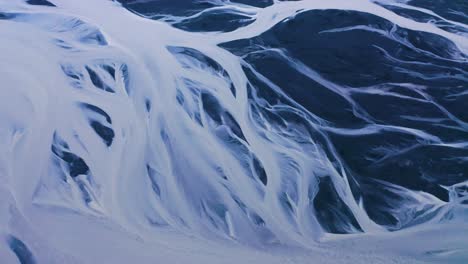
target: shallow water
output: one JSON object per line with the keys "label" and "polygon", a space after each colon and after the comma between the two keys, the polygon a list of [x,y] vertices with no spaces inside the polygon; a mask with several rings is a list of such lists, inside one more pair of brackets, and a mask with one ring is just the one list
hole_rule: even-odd
{"label": "shallow water", "polygon": [[[103,245],[100,254],[81,257],[68,250],[85,239],[111,240],[124,234],[122,248],[134,238],[151,250],[160,232],[173,232],[208,241],[234,242],[250,249],[301,248],[315,252],[328,237],[373,238],[395,236],[383,247],[391,249],[399,234],[410,241],[412,230],[418,230],[415,241],[425,236],[426,229],[463,227],[467,224],[468,184],[468,113],[463,105],[468,95],[468,7],[465,1],[305,1],[167,1],[163,0],[123,1],[90,0],[8,1],[0,1],[0,75],[4,97],[0,98],[0,194],[9,198],[0,203],[0,231],[7,246],[12,236],[24,246],[30,259],[80,261],[98,260],[108,254]],[[455,236],[442,241],[426,252],[416,247],[411,255],[400,247],[394,255],[380,248],[368,253],[395,257],[403,262],[428,259],[457,261],[466,257],[466,241]],[[79,232],[87,228],[106,235],[96,239],[83,234],[65,240],[53,228]],[[53,258],[45,253],[57,243],[67,245]],[[326,251],[343,261],[335,245]],[[121,254],[129,258],[139,253],[130,250]],[[34,235],[24,234],[32,228]]]}

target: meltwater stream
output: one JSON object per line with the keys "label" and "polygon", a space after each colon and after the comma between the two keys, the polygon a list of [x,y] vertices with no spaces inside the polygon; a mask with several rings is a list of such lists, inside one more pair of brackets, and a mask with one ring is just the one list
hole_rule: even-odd
{"label": "meltwater stream", "polygon": [[[217,249],[200,246],[205,252],[197,256],[187,239],[240,245],[262,251],[272,248],[322,249],[325,238],[360,238],[368,235],[397,237],[408,230],[449,227],[467,232],[468,214],[468,5],[466,1],[344,0],[263,1],[247,0],[0,0],[0,258],[9,263],[111,263],[127,263],[136,255],[144,263],[195,263],[234,263]],[[384,258],[380,261],[414,261],[423,257],[444,261],[468,260],[468,239],[448,239],[448,247],[421,250],[425,256],[407,256],[411,260]],[[331,254],[339,260],[341,248],[334,248]],[[289,258],[290,263],[309,263],[299,259]],[[161,254],[159,246],[174,245]],[[223,256],[215,260],[212,251]],[[372,262],[356,257],[355,261]]]}

